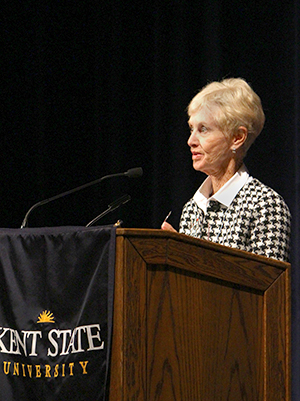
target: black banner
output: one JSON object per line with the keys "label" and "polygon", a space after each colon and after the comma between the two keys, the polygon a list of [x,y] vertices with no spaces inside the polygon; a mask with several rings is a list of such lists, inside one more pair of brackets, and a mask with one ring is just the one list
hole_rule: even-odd
{"label": "black banner", "polygon": [[0,229],[0,364],[0,401],[52,400],[93,401],[107,399],[107,395],[113,300],[113,280],[115,249],[115,227],[64,227],[25,229]]}

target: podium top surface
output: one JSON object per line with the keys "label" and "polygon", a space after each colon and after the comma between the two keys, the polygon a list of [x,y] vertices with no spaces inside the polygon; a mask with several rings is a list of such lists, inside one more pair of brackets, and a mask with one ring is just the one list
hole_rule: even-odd
{"label": "podium top surface", "polygon": [[159,239],[172,240],[179,243],[183,243],[196,246],[218,252],[226,253],[233,256],[243,257],[260,263],[264,263],[270,265],[275,266],[284,270],[289,267],[290,267],[290,263],[284,262],[278,260],[238,249],[232,248],[205,240],[174,232],[167,231],[159,229],[150,229],[128,228],[119,228],[116,230],[117,236],[131,237],[144,238],[155,238]]}
{"label": "podium top surface", "polygon": [[133,246],[135,250],[145,262],[150,265],[166,265],[172,268],[176,268],[186,272],[200,274],[212,278],[240,285],[260,291],[265,291],[285,272],[289,273],[291,267],[290,263],[280,261],[248,252],[228,247],[205,240],[195,238],[174,232],[170,232],[158,229],[134,229],[118,228],[116,231],[117,238],[126,240]]}

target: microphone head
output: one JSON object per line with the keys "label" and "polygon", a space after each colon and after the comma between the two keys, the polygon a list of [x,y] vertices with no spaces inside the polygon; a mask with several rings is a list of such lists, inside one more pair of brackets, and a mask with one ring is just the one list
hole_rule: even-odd
{"label": "microphone head", "polygon": [[129,177],[130,178],[138,178],[142,176],[143,174],[143,169],[140,167],[136,167],[138,168],[133,168],[128,170],[128,171],[124,173],[124,175]]}

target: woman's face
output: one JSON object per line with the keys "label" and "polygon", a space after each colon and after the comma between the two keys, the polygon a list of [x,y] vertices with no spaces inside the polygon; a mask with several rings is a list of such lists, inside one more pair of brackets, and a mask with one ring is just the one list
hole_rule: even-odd
{"label": "woman's face", "polygon": [[193,166],[195,170],[204,172],[208,175],[217,176],[224,174],[227,170],[229,163],[233,156],[232,150],[234,141],[226,137],[222,131],[215,124],[212,112],[204,107],[199,110],[190,116],[189,123],[191,133],[188,142],[192,154]]}

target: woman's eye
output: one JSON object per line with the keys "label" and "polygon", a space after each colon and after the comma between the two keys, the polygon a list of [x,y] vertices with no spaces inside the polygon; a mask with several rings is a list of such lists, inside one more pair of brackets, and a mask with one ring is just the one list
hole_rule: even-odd
{"label": "woman's eye", "polygon": [[[203,133],[207,132],[209,130],[204,126],[199,126],[201,127],[197,128],[198,132]],[[191,126],[188,128],[190,129],[190,133],[193,133],[195,130],[195,128]]]}

